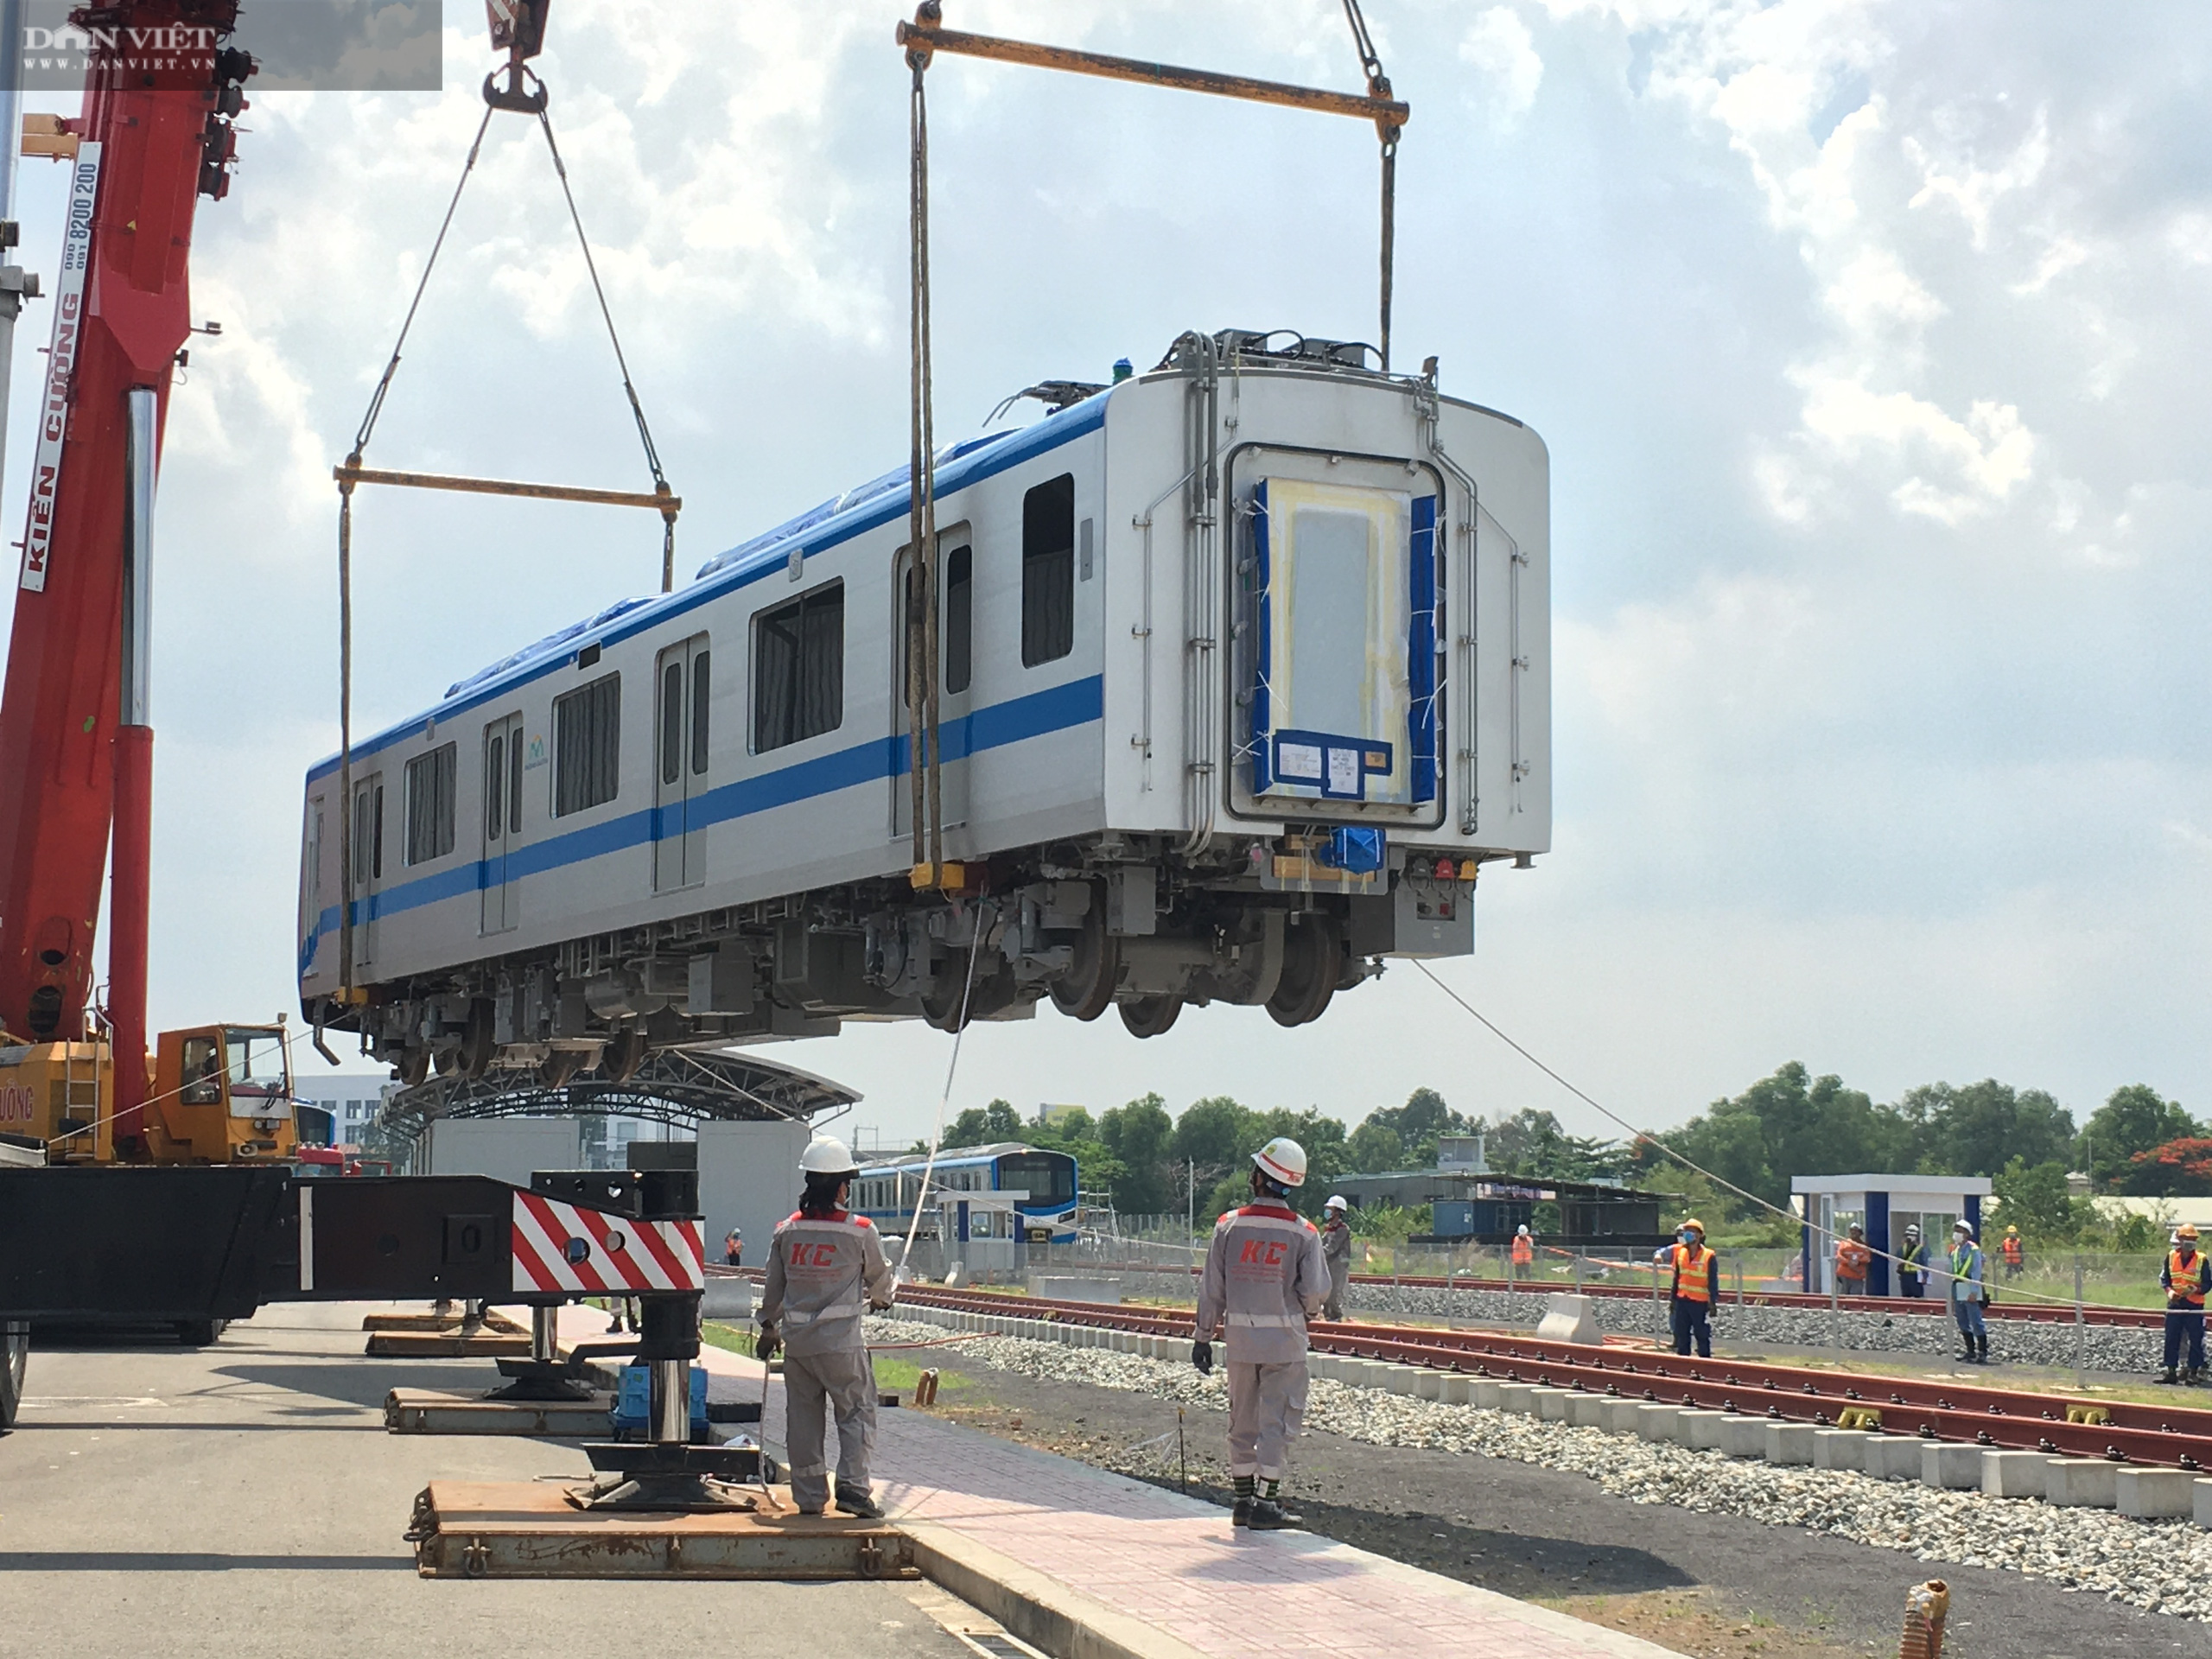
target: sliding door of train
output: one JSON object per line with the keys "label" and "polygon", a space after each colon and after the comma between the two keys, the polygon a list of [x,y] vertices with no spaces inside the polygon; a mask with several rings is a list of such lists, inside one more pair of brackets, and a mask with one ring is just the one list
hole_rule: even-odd
{"label": "sliding door of train", "polygon": [[[969,526],[963,524],[940,532],[938,540],[940,797],[942,823],[946,828],[966,823],[969,809],[969,722],[976,661],[975,615],[976,560]],[[892,701],[895,741],[910,735],[905,642],[917,574],[904,550],[897,562],[895,622],[899,683]],[[911,835],[912,800],[910,777],[903,772],[893,779],[892,823],[894,837]]]}
{"label": "sliding door of train", "polygon": [[520,834],[524,749],[523,721],[520,715],[510,715],[491,722],[485,729],[484,798],[482,844],[485,871],[481,898],[481,931],[487,935],[511,930],[519,925]]}
{"label": "sliding door of train", "polygon": [[378,926],[376,899],[383,886],[384,854],[385,785],[380,774],[354,780],[349,902],[353,906],[352,967],[358,971],[374,962]]}
{"label": "sliding door of train", "polygon": [[709,782],[711,658],[708,636],[702,634],[663,652],[658,661],[655,771],[654,887],[666,892],[700,884],[705,878],[702,827],[692,821],[694,798],[703,796]]}

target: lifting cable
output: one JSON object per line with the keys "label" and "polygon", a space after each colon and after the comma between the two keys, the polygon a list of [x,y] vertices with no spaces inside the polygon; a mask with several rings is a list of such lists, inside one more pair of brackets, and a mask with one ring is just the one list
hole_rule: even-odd
{"label": "lifting cable", "polygon": [[[659,512],[664,521],[661,592],[673,591],[676,522],[683,503],[667,480],[632,378],[547,111],[547,89],[522,60],[536,44],[512,51],[505,89],[488,75],[484,85],[485,111],[382,373],[370,397],[349,454],[334,472],[340,499],[338,533],[338,577],[340,592],[340,746],[339,774],[340,1001],[350,1006],[355,1001],[353,933],[353,816],[351,728],[353,665],[352,504],[357,485],[373,484],[601,505],[642,507]],[[493,111],[503,109],[535,116],[547,145],[612,347],[654,486],[650,493],[365,468],[361,461],[380,416],[414,321],[480,154]],[[537,84],[533,92],[524,91],[524,78]]]}
{"label": "lifting cable", "polygon": [[1357,0],[1343,0],[1369,89],[1361,96],[942,29],[941,0],[922,0],[912,23],[900,22],[895,34],[912,73],[910,98],[911,483],[906,622],[911,808],[911,883],[915,889],[958,887],[963,881],[944,861],[940,768],[938,581],[928,245],[928,143],[925,77],[938,50],[995,60],[1173,87],[1373,120],[1382,143],[1379,359],[1383,372],[1389,371],[1394,270],[1395,162],[1399,134],[1410,117],[1409,106],[1395,99]]}

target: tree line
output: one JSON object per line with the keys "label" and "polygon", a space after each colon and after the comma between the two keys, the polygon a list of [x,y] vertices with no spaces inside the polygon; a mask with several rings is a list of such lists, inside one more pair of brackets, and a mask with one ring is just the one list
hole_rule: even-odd
{"label": "tree line", "polygon": [[[2050,1092],[1995,1081],[1920,1085],[1887,1104],[1793,1060],[1735,1096],[1721,1098],[1656,1141],[1768,1205],[1788,1209],[1791,1176],[1871,1172],[1990,1176],[2011,1219],[2037,1236],[2094,1243],[2114,1224],[2068,1189],[2068,1171],[2086,1172],[2094,1192],[2161,1197],[2212,1194],[2212,1128],[2145,1084],[2120,1087],[2080,1125]],[[1551,1112],[1528,1108],[1493,1122],[1455,1110],[1435,1089],[1417,1087],[1402,1105],[1373,1109],[1352,1127],[1318,1109],[1250,1108],[1227,1096],[1204,1096],[1173,1116],[1155,1092],[1096,1116],[1078,1108],[1046,1123],[1025,1120],[1003,1099],[962,1111],[946,1128],[945,1147],[1016,1140],[1072,1154],[1086,1192],[1109,1194],[1120,1213],[1213,1216],[1244,1199],[1250,1153],[1278,1134],[1298,1140],[1309,1155],[1309,1179],[1296,1198],[1300,1208],[1317,1217],[1333,1182],[1344,1174],[1433,1168],[1442,1136],[1483,1132],[1490,1166],[1497,1173],[1559,1180],[1624,1179],[1631,1185],[1678,1195],[1713,1224],[1755,1227],[1783,1241],[1791,1225],[1684,1168],[1653,1140],[1570,1136]]]}

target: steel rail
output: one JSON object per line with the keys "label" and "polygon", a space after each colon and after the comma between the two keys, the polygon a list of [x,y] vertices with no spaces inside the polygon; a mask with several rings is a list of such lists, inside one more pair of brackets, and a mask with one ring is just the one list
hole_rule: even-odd
{"label": "steel rail", "polygon": [[[1315,1321],[1308,1330],[1315,1351],[1608,1395],[1831,1426],[1847,1408],[1879,1413],[1883,1432],[2139,1463],[2212,1467],[2212,1410],[2099,1402],[1902,1376],[1842,1373],[1740,1360],[1711,1360],[1613,1346],[1590,1346],[1491,1332]],[[900,1287],[901,1299],[921,1305],[1188,1338],[1193,1332],[1190,1313],[986,1293],[948,1291],[911,1285]],[[2107,1415],[2101,1423],[2069,1422],[2067,1411],[2088,1404]]]}
{"label": "steel rail", "polygon": [[[1352,1274],[1349,1282],[1360,1286],[1539,1294],[1554,1291],[1646,1302],[1653,1300],[1650,1288],[1586,1282],[1579,1286],[1468,1276]],[[1908,1317],[1948,1318],[1946,1304],[1939,1299],[1861,1296],[1829,1297],[1816,1294],[1748,1291],[1738,1300],[1724,1290],[1718,1307],[1741,1306],[1791,1310],[1872,1313]],[[2115,1328],[2162,1328],[2164,1314],[2158,1310],[2084,1302],[2082,1324]],[[1984,1307],[1986,1318],[2067,1325],[2075,1323],[2073,1303],[2009,1303],[1999,1301]],[[1170,1263],[1102,1262],[1083,1264],[1091,1271],[1119,1273],[1146,1272],[1195,1278],[1198,1269]]]}

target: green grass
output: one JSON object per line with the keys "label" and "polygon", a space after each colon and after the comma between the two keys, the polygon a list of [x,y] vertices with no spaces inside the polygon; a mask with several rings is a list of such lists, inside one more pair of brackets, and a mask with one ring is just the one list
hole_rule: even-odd
{"label": "green grass", "polygon": [[754,1356],[753,1334],[751,1330],[709,1321],[702,1324],[701,1331],[702,1340],[713,1346],[748,1357]]}
{"label": "green grass", "polygon": [[[916,1362],[885,1357],[875,1359],[874,1369],[879,1388],[911,1394],[918,1382],[923,1366]],[[710,1345],[748,1357],[753,1357],[753,1334],[751,1330],[709,1321],[702,1324],[702,1340]],[[968,1379],[956,1374],[942,1373],[939,1389],[949,1393],[968,1386]]]}

